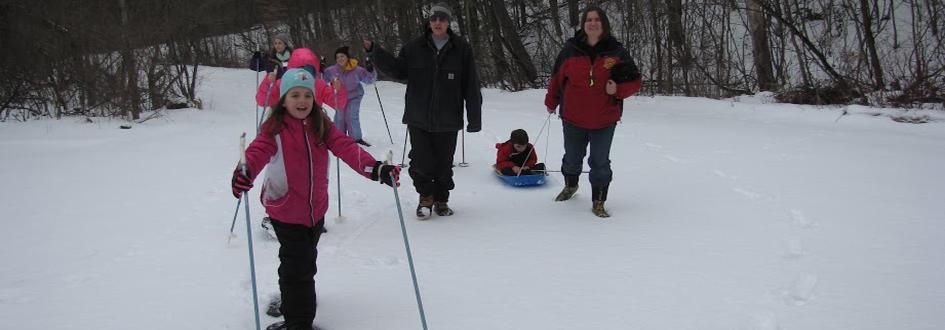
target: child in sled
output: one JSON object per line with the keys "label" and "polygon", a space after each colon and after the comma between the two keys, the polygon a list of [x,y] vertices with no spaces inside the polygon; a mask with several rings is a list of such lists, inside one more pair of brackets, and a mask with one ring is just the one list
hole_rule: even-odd
{"label": "child in sled", "polygon": [[511,132],[509,140],[503,143],[496,143],[497,153],[497,158],[495,166],[496,170],[507,176],[541,174],[545,174],[545,165],[542,163],[537,163],[538,158],[533,145],[528,142],[528,136],[525,130],[517,129]]}

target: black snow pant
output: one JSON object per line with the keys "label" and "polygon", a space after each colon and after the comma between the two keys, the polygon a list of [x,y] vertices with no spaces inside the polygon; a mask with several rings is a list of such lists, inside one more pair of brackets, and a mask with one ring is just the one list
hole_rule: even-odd
{"label": "black snow pant", "polygon": [[411,149],[409,153],[410,162],[408,170],[416,190],[422,196],[433,196],[435,202],[448,202],[450,192],[455,186],[453,179],[453,163],[457,140],[457,132],[428,132],[412,126],[408,126],[410,137]]}
{"label": "black snow pant", "polygon": [[271,219],[277,237],[280,244],[279,253],[280,265],[278,269],[280,290],[282,299],[281,311],[287,324],[309,326],[313,324],[316,314],[316,296],[314,278],[317,271],[316,261],[317,255],[317,244],[321,235],[321,230],[324,226],[324,219],[318,222],[315,227],[309,227],[297,224],[289,224],[281,222],[276,219]]}

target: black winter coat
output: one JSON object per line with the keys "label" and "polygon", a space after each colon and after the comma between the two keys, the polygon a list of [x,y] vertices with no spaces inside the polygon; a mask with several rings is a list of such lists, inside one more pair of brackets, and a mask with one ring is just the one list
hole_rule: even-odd
{"label": "black winter coat", "polygon": [[481,128],[481,110],[482,98],[479,78],[472,50],[468,43],[448,30],[450,37],[443,49],[438,51],[433,42],[430,29],[424,35],[404,45],[396,57],[376,44],[369,53],[376,66],[385,73],[395,79],[407,81],[403,123],[430,132],[454,132],[463,129],[463,109],[465,104],[468,123],[467,132],[478,132]]}

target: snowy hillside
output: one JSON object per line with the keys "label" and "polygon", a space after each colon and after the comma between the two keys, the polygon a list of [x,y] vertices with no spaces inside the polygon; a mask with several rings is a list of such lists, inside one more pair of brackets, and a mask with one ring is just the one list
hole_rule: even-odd
{"label": "snowy hillside", "polygon": [[[612,217],[604,221],[592,215],[586,174],[573,201],[552,202],[563,183],[559,175],[537,189],[504,187],[490,172],[497,142],[506,140],[511,129],[526,128],[550,169],[558,169],[562,154],[561,121],[550,120],[550,143],[535,138],[546,119],[542,90],[513,93],[484,89],[483,132],[465,135],[465,160],[471,166],[455,168],[457,187],[449,201],[457,214],[421,222],[409,216],[418,200],[405,170],[400,193],[428,323],[434,330],[531,329],[858,329],[942,329],[945,312],[945,205],[941,202],[945,189],[945,123],[905,124],[868,113],[901,113],[897,110],[850,108],[845,117],[842,109],[675,97],[634,97],[629,100],[612,149],[614,180],[607,205]],[[250,329],[254,327],[244,219],[241,208],[233,241],[226,242],[236,203],[228,188],[241,132],[253,133],[253,71],[207,68],[201,89],[206,110],[171,110],[168,115],[121,131],[117,121],[82,123],[76,119],[0,123],[1,182],[0,197],[0,316],[6,329]],[[338,217],[335,169],[331,169],[331,204],[326,217],[328,231],[319,244],[317,325],[326,329],[421,329],[392,190],[343,167],[341,174],[343,219]],[[378,158],[390,148],[399,162],[405,127],[400,124],[405,86],[384,81],[378,85],[395,143],[390,143],[373,88],[367,87],[361,116],[369,151]],[[277,244],[258,227],[263,214],[255,189],[251,208],[261,306],[276,293]],[[263,315],[264,325],[276,320]]]}

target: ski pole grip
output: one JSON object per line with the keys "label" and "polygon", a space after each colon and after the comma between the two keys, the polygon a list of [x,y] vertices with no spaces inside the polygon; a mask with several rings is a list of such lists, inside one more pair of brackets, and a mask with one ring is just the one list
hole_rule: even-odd
{"label": "ski pole grip", "polygon": [[246,159],[245,155],[246,141],[246,134],[247,133],[243,132],[240,137],[240,148],[239,150],[240,154],[240,158],[239,165],[243,174],[243,175],[247,175],[246,170]]}

